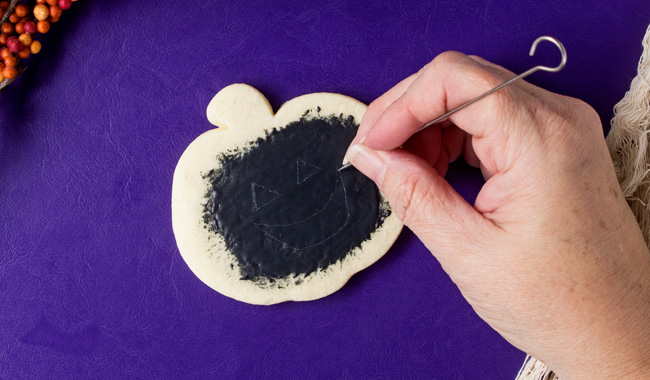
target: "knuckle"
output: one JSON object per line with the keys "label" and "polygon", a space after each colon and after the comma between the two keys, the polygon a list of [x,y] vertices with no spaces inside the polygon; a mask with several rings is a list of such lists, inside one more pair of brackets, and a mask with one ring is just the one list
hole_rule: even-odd
{"label": "knuckle", "polygon": [[425,206],[429,207],[433,200],[431,194],[432,186],[428,183],[420,173],[411,173],[399,179],[393,195],[395,205],[394,210],[398,218],[408,225],[411,225],[418,222],[423,214],[426,214]]}
{"label": "knuckle", "polygon": [[599,146],[598,140],[603,140],[602,127],[599,116],[593,108],[586,103],[577,99],[559,95],[554,95],[547,99],[534,98],[531,100],[532,118],[539,140],[547,154],[552,156],[559,162],[563,162],[565,170],[571,170],[582,167],[585,162],[593,160],[595,152],[593,148]]}
{"label": "knuckle", "polygon": [[[472,72],[474,77],[481,87],[487,90],[491,89],[501,84],[510,78],[506,74],[505,72],[498,70],[494,68],[481,65],[482,66],[476,66]],[[512,86],[507,86],[492,94],[491,96],[502,96],[504,92],[512,91]]]}
{"label": "knuckle", "polygon": [[378,99],[369,104],[366,110],[365,114],[369,115],[373,115],[378,114],[384,109],[386,108],[386,106],[385,101]]}
{"label": "knuckle", "polygon": [[416,175],[410,174],[402,179],[395,188],[394,197],[396,205],[395,211],[399,219],[403,221],[406,225],[412,219],[415,206],[416,192],[420,186],[420,178]]}
{"label": "knuckle", "polygon": [[538,100],[536,106],[538,118],[538,122],[547,124],[551,131],[557,132],[568,137],[572,133],[579,133],[575,136],[578,140],[583,138],[582,134],[586,129],[594,129],[594,131],[601,131],[600,117],[594,109],[584,101],[577,99],[563,96],[557,98],[555,102],[545,102]]}
{"label": "knuckle", "polygon": [[596,125],[600,127],[600,117],[596,111],[593,107],[587,103],[579,99],[571,98],[571,102],[568,103],[569,108],[571,113],[583,119],[591,125]]}
{"label": "knuckle", "polygon": [[457,51],[445,51],[434,58],[434,60],[429,64],[442,67],[455,66],[469,58],[464,54]]}
{"label": "knuckle", "polygon": [[435,66],[439,69],[460,70],[462,75],[474,81],[478,87],[488,90],[502,83],[514,75],[482,58],[473,54],[469,56],[457,51],[446,51],[437,56],[429,65]]}
{"label": "knuckle", "polygon": [[416,120],[421,124],[427,123],[427,122],[433,120],[425,116],[422,111],[430,109],[430,107],[428,106],[430,99],[422,96],[411,96],[405,104],[405,109],[412,119]]}
{"label": "knuckle", "polygon": [[492,64],[477,56],[469,56],[457,51],[446,51],[437,56],[429,65],[436,68],[430,71],[441,71],[447,73],[447,75],[452,75],[471,81],[477,89],[485,91],[493,88],[502,83],[510,77],[509,73],[503,71],[498,69]]}

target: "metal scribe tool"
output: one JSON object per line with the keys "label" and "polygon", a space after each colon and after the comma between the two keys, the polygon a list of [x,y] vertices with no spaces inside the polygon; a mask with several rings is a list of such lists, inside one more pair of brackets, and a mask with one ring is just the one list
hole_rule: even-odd
{"label": "metal scribe tool", "polygon": [[[532,68],[518,75],[490,90],[451,110],[432,121],[425,124],[416,131],[415,133],[419,132],[430,126],[441,122],[445,120],[453,114],[486,97],[491,94],[509,85],[518,80],[526,77],[540,70],[551,72],[557,72],[563,69],[567,61],[567,55],[565,47],[556,39],[549,36],[541,36],[535,40],[530,49],[529,55],[533,56],[539,43],[544,40],[549,41],[556,45],[560,51],[561,55],[561,63],[556,67],[550,67],[539,65]],[[352,165],[348,163],[339,168],[339,171],[347,168]]]}

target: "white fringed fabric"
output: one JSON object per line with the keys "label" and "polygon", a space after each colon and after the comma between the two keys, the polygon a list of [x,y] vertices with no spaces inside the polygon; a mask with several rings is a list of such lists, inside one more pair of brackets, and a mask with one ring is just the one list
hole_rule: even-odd
{"label": "white fringed fabric", "polygon": [[650,144],[650,26],[643,41],[644,50],[638,65],[638,74],[633,80],[630,89],[619,103],[614,108],[615,115],[611,122],[611,131],[607,137],[607,141],[620,185],[627,200],[637,219],[647,243],[650,241],[650,214],[648,207],[650,203]]}
{"label": "white fringed fabric", "polygon": [[[650,110],[650,25],[643,40],[643,52],[638,65],[638,72],[625,96],[614,108],[614,116],[611,122],[611,129],[607,138],[607,142],[614,165],[618,180],[629,205],[636,217],[647,244],[650,246]],[[534,358],[527,356],[522,367],[517,376],[516,380],[560,380],[544,363]]]}
{"label": "white fringed fabric", "polygon": [[516,380],[560,380],[545,364],[538,360],[529,356],[527,356],[517,376]]}

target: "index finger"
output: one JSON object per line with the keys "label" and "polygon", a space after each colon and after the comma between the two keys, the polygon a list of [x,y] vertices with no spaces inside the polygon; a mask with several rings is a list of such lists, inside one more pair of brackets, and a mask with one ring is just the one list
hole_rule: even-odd
{"label": "index finger", "polygon": [[[384,111],[367,133],[364,144],[370,148],[378,150],[391,150],[401,145],[423,125],[452,109],[495,87],[508,79],[505,72],[483,64],[460,52],[446,52],[437,57],[425,67],[405,92],[388,107]],[[518,99],[528,94],[519,88],[510,86],[502,89],[477,103],[452,115],[450,119],[453,123],[473,136],[482,137],[491,132],[491,128],[507,128],[507,115],[518,112]]]}
{"label": "index finger", "polygon": [[357,144],[362,140],[387,107],[404,94],[404,93],[417,77],[418,73],[416,73],[404,79],[385,93],[370,103],[360,123],[356,136],[351,143],[350,146]]}

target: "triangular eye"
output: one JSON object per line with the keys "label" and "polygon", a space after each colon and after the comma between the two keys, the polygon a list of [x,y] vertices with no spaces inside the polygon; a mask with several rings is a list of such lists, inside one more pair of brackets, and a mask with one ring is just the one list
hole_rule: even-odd
{"label": "triangular eye", "polygon": [[321,168],[317,167],[306,162],[298,158],[296,162],[297,184],[301,184],[322,170]]}
{"label": "triangular eye", "polygon": [[267,187],[258,184],[254,182],[251,182],[251,195],[253,210],[256,211],[270,203],[280,197],[279,193]]}

